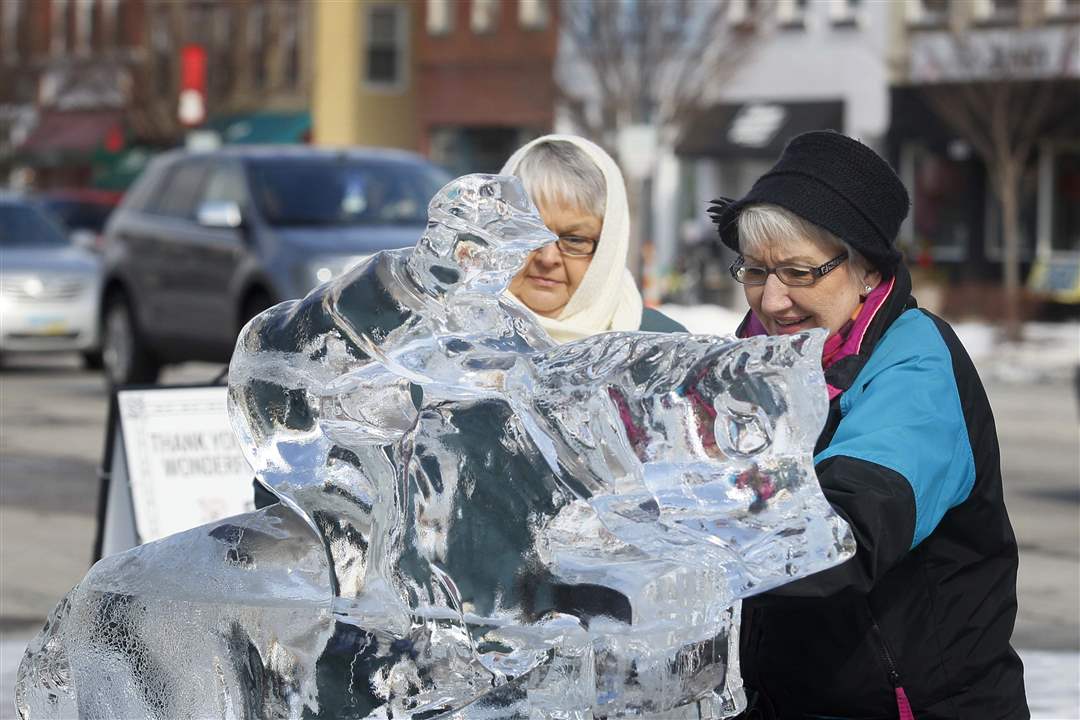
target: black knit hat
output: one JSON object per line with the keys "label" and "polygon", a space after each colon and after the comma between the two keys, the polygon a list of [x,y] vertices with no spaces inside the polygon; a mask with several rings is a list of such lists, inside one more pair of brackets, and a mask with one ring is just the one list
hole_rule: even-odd
{"label": "black knit hat", "polygon": [[857,250],[887,278],[893,274],[902,255],[892,246],[910,206],[908,194],[901,180],[887,163],[871,149],[856,140],[834,131],[815,131],[796,136],[787,145],[775,165],[757,180],[747,195],[738,200],[717,199],[709,210],[722,241],[735,251],[739,251],[737,216],[747,206],[764,203],[775,204],[830,232]]}

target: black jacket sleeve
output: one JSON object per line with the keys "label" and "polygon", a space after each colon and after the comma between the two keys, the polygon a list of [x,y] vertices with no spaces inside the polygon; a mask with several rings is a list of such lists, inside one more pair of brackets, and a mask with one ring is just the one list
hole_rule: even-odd
{"label": "black jacket sleeve", "polygon": [[878,578],[899,561],[909,550],[915,528],[915,498],[910,485],[904,477],[890,469],[868,461],[841,456],[824,459],[816,468],[824,495],[834,509],[851,526],[857,545],[856,555],[840,565],[780,587],[766,594],[777,597],[824,597],[846,591],[867,594]]}

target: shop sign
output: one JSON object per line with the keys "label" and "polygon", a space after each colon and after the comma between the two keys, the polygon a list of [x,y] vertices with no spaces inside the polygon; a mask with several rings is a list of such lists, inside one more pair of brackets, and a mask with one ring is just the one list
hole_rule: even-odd
{"label": "shop sign", "polygon": [[909,80],[914,83],[939,83],[1005,79],[1028,80],[1080,77],[1080,35],[1073,27],[1062,26],[1025,29],[990,29],[974,30],[958,35],[945,31],[921,31],[911,35],[911,59]]}

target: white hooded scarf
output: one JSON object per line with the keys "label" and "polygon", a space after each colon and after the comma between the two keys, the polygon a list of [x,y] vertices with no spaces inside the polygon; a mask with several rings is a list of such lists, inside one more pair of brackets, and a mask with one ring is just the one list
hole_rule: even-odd
{"label": "white hooded scarf", "polygon": [[606,185],[606,205],[596,251],[577,289],[557,317],[553,318],[537,315],[538,321],[556,342],[563,343],[608,331],[636,331],[640,327],[643,308],[642,297],[627,266],[630,220],[624,179],[614,160],[599,146],[579,136],[551,134],[536,139],[518,149],[503,166],[500,174],[513,175],[525,154],[536,144],[547,141],[561,141],[569,143],[583,151],[601,169]]}

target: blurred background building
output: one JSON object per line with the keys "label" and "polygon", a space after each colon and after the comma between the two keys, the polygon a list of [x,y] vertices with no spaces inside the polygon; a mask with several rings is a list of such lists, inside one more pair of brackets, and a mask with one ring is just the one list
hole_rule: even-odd
{"label": "blurred background building", "polygon": [[889,40],[891,3],[853,0],[818,1],[778,0],[771,13],[755,18],[747,17],[745,4],[731,5],[732,21],[757,24],[757,38],[746,57],[732,69],[730,80],[709,89],[706,101],[676,143],[675,151],[683,168],[683,192],[695,199],[682,205],[676,245],[693,247],[695,252],[670,254],[691,260],[690,268],[708,268],[697,285],[706,293],[723,288],[742,295],[725,271],[734,257],[725,247],[713,254],[714,262],[702,262],[701,238],[711,239],[716,232],[701,211],[713,198],[743,196],[759,176],[769,169],[790,137],[810,130],[835,129],[857,137],[884,154],[889,120],[889,70],[886,52]]}
{"label": "blurred background building", "polygon": [[311,56],[310,3],[293,1],[199,0],[181,3],[158,0],[4,0],[0,14],[0,47],[4,70],[0,84],[0,162],[14,184],[27,184],[37,189],[82,186],[123,190],[130,184],[153,152],[183,144],[190,129],[201,128],[214,134],[219,142],[301,142],[310,137]]}
{"label": "blurred background building", "polygon": [[943,310],[954,315],[976,306],[987,316],[1019,322],[1008,313],[1022,282],[1040,296],[1074,303],[1080,300],[1080,3],[1075,0],[974,0],[967,2],[920,0],[894,8],[888,149],[913,197],[913,210],[900,238],[908,257],[948,288]]}
{"label": "blurred background building", "polygon": [[417,142],[417,62],[418,24],[423,14],[421,4],[406,0],[388,0],[377,2],[331,2],[303,3],[314,16],[315,33],[313,47],[315,73],[311,103],[315,123],[312,141],[325,145],[368,145],[415,149]]}
{"label": "blurred background building", "polygon": [[205,147],[236,143],[300,143],[385,146],[416,150],[455,173],[497,170],[514,148],[549,130],[583,133],[611,150],[626,171],[637,231],[632,267],[645,282],[648,299],[728,303],[735,294],[725,271],[728,261],[703,213],[714,196],[740,196],[796,132],[831,128],[855,135],[891,159],[913,193],[913,213],[900,239],[931,306],[1006,318],[1011,304],[1030,312],[1032,296],[1080,304],[1080,0],[675,0],[619,3],[584,0],[3,0],[0,8],[0,179],[32,189],[87,187],[123,191],[154,152],[175,146]]}
{"label": "blurred background building", "polygon": [[549,0],[425,0],[418,36],[417,58],[418,70],[417,114],[418,148],[456,175],[471,172],[496,172],[519,145],[552,129],[556,103],[554,68],[558,39],[558,4]]}

